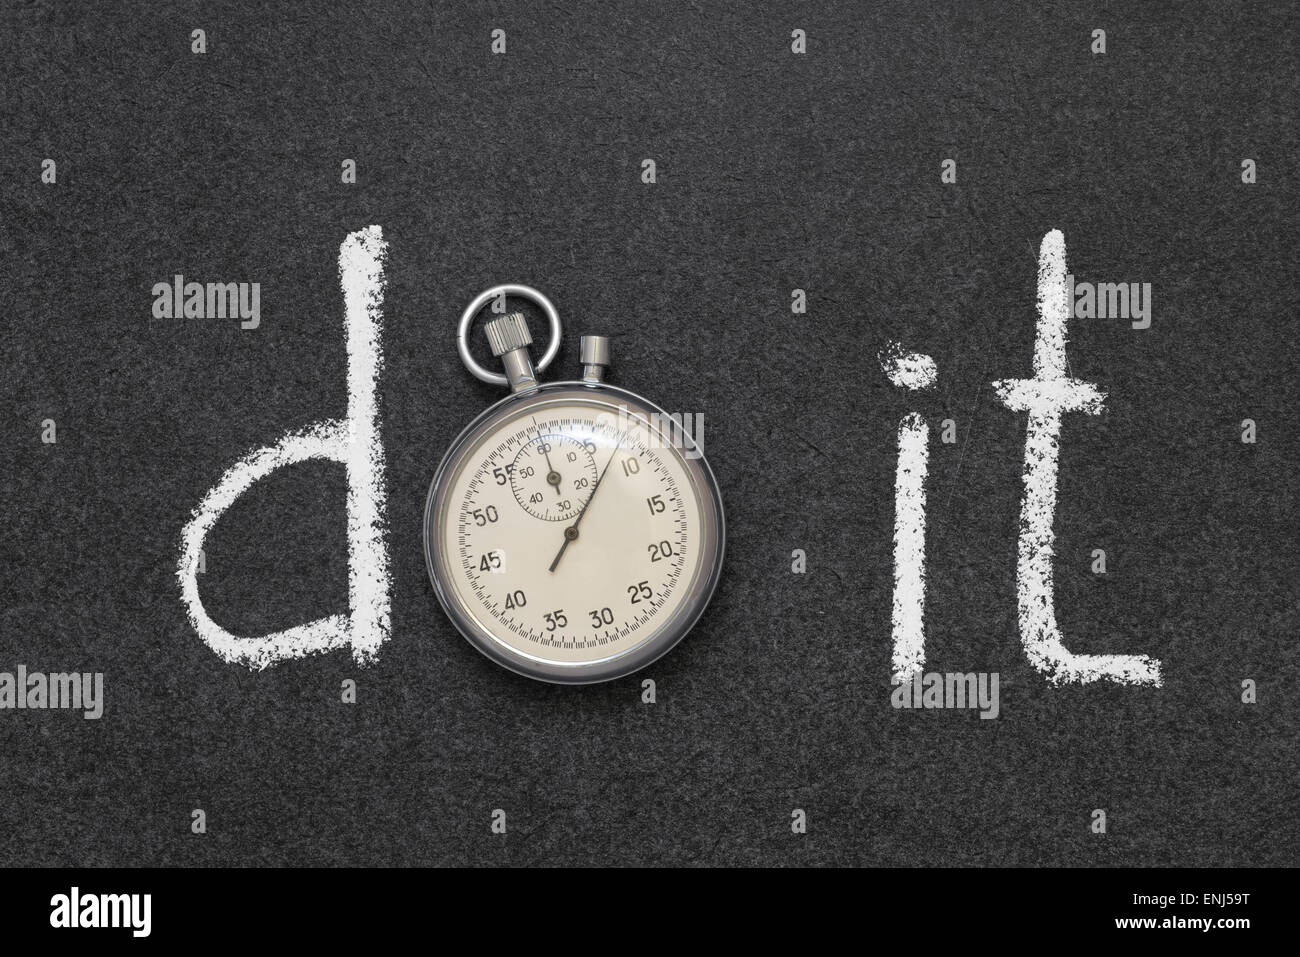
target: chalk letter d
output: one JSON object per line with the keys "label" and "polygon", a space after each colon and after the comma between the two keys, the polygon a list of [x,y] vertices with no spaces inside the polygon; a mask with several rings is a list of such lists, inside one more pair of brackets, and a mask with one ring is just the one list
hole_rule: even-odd
{"label": "chalk letter d", "polygon": [[[385,246],[378,225],[349,234],[340,247],[339,269],[345,305],[345,328],[348,359],[348,407],[346,419],[320,421],[304,429],[289,432],[275,444],[257,449],[230,468],[199,505],[183,532],[178,577],[189,616],[200,637],[225,660],[259,670],[282,661],[351,646],[355,659],[362,664],[372,659],[390,631],[388,559],[383,540],[383,454],[378,427],[376,385],[382,359],[380,336]],[[280,467],[312,459],[336,460],[346,467],[349,558],[349,614],[332,616],[257,638],[241,638],[225,630],[208,616],[198,592],[197,563],[206,535],[232,503],[255,483]]]}

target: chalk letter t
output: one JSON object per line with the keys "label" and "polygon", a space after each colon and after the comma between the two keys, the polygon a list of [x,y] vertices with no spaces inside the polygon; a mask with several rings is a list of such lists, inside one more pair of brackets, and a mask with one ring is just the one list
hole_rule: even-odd
{"label": "chalk letter t", "polygon": [[1066,321],[1072,305],[1066,283],[1065,246],[1062,232],[1053,229],[1044,237],[1039,254],[1037,303],[1038,317],[1032,379],[1001,380],[992,384],[1004,404],[1013,411],[1028,411],[1024,466],[1024,491],[1018,543],[1018,613],[1021,638],[1030,662],[1054,684],[1070,682],[1086,683],[1102,679],[1128,684],[1161,686],[1160,661],[1144,655],[1101,655],[1073,654],[1065,648],[1054,611],[1053,582],[1054,530],[1061,417],[1067,410],[1099,414],[1105,397],[1093,384],[1069,377],[1066,370]]}

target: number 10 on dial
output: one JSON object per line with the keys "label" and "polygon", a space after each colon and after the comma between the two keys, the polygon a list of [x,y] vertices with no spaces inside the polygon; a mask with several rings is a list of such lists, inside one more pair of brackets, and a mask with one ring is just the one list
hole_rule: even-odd
{"label": "number 10 on dial", "polygon": [[484,412],[454,442],[433,479],[425,516],[425,551],[433,586],[450,619],[471,643],[494,661],[529,677],[560,683],[587,683],[620,677],[647,665],[674,647],[698,620],[717,585],[724,548],[723,508],[713,474],[690,438],[667,428],[668,417],[646,399],[603,382],[609,343],[601,337],[583,337],[583,380],[539,385],[527,349],[532,340],[521,314],[501,316],[485,326],[493,353],[503,359],[505,376],[487,372],[469,356],[466,340],[470,323],[484,304],[502,292],[527,297],[541,306],[551,320],[551,345],[537,368],[545,368],[557,350],[560,322],[548,300],[527,286],[502,286],[486,291],[470,304],[461,320],[461,356],[478,379],[511,385],[512,394]]}

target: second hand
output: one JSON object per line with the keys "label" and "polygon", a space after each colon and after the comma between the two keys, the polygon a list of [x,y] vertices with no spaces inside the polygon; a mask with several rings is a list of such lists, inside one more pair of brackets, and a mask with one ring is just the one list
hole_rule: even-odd
{"label": "second hand", "polygon": [[621,446],[626,434],[625,432],[620,438],[592,489],[591,494],[576,517],[572,525],[565,528],[564,533],[564,540],[548,570],[553,573],[561,560],[569,544],[578,538],[579,532],[578,527],[603,481],[604,477]]}

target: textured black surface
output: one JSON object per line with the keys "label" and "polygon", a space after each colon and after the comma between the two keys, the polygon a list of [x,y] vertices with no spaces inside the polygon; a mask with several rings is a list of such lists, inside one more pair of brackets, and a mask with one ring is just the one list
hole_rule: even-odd
{"label": "textured black surface", "polygon": [[[137,4],[113,11],[6,2],[0,44],[0,299],[4,306],[0,666],[105,671],[106,717],[0,711],[2,863],[471,863],[1296,864],[1300,819],[1297,773],[1296,190],[1296,18],[1292,4],[783,4],[764,14],[745,4],[310,5]],[[485,661],[452,631],[428,587],[418,534],[427,482],[449,441],[498,394],[465,374],[452,345],[459,309],[479,289],[505,280],[537,284],[558,302],[570,329],[556,369],[573,375],[580,332],[614,336],[616,382],[673,409],[706,413],[706,447],[728,503],[729,563],[715,601],[692,637],[653,669],[659,703],[642,706],[638,678],[581,690],[534,685]],[[345,407],[337,247],[347,232],[375,222],[390,242],[382,410],[387,457],[394,633],[376,666],[360,671],[343,652],[254,673],[222,663],[188,627],[173,576],[181,528],[194,504],[239,455]],[[990,381],[1030,373],[1037,245],[1048,228],[1062,228],[1077,277],[1154,284],[1153,328],[1075,319],[1069,353],[1073,372],[1110,393],[1105,415],[1066,417],[1057,520],[1059,617],[1073,651],[1147,652],[1165,661],[1165,688],[1050,687],[1024,658],[1016,631],[1014,560],[1025,420],[997,403]],[[325,465],[291,469],[260,485],[230,512],[209,541],[204,595],[216,619],[247,633],[295,624],[346,607],[342,470]],[[959,443],[931,449],[928,667],[1002,673],[1002,719],[891,709],[888,692],[894,430],[905,410],[958,421]],[[179,272],[199,281],[261,281],[263,324],[150,318],[152,284]],[[938,391],[916,400],[889,386],[873,356],[892,337],[939,360]],[[491,809],[508,810],[509,834],[488,833]],[[959,160],[959,184],[940,184],[942,158]],[[809,834],[790,834],[791,808],[808,810]],[[1239,702],[1244,677],[1260,682],[1259,705]],[[1105,837],[1087,831],[1093,807],[1109,812]],[[508,55],[488,54],[494,27],[508,31]],[[1105,579],[1088,570],[1095,547],[1111,556]],[[794,287],[808,289],[809,314],[790,314]],[[1258,160],[1259,184],[1240,183],[1242,158]],[[791,29],[808,30],[808,54],[790,54]],[[791,549],[808,550],[808,574],[790,574]],[[1238,441],[1244,417],[1259,422],[1258,445]],[[58,160],[58,185],[39,183],[45,156]],[[339,184],[344,157],[358,160],[358,184]],[[361,686],[356,707],[338,701],[346,677]],[[58,445],[38,441],[45,417],[59,422]],[[1108,54],[1088,51],[1095,27],[1108,30]],[[192,28],[207,30],[208,54],[190,53]],[[202,807],[209,833],[190,834],[190,809]],[[658,184],[639,182],[645,157],[657,160]]]}

